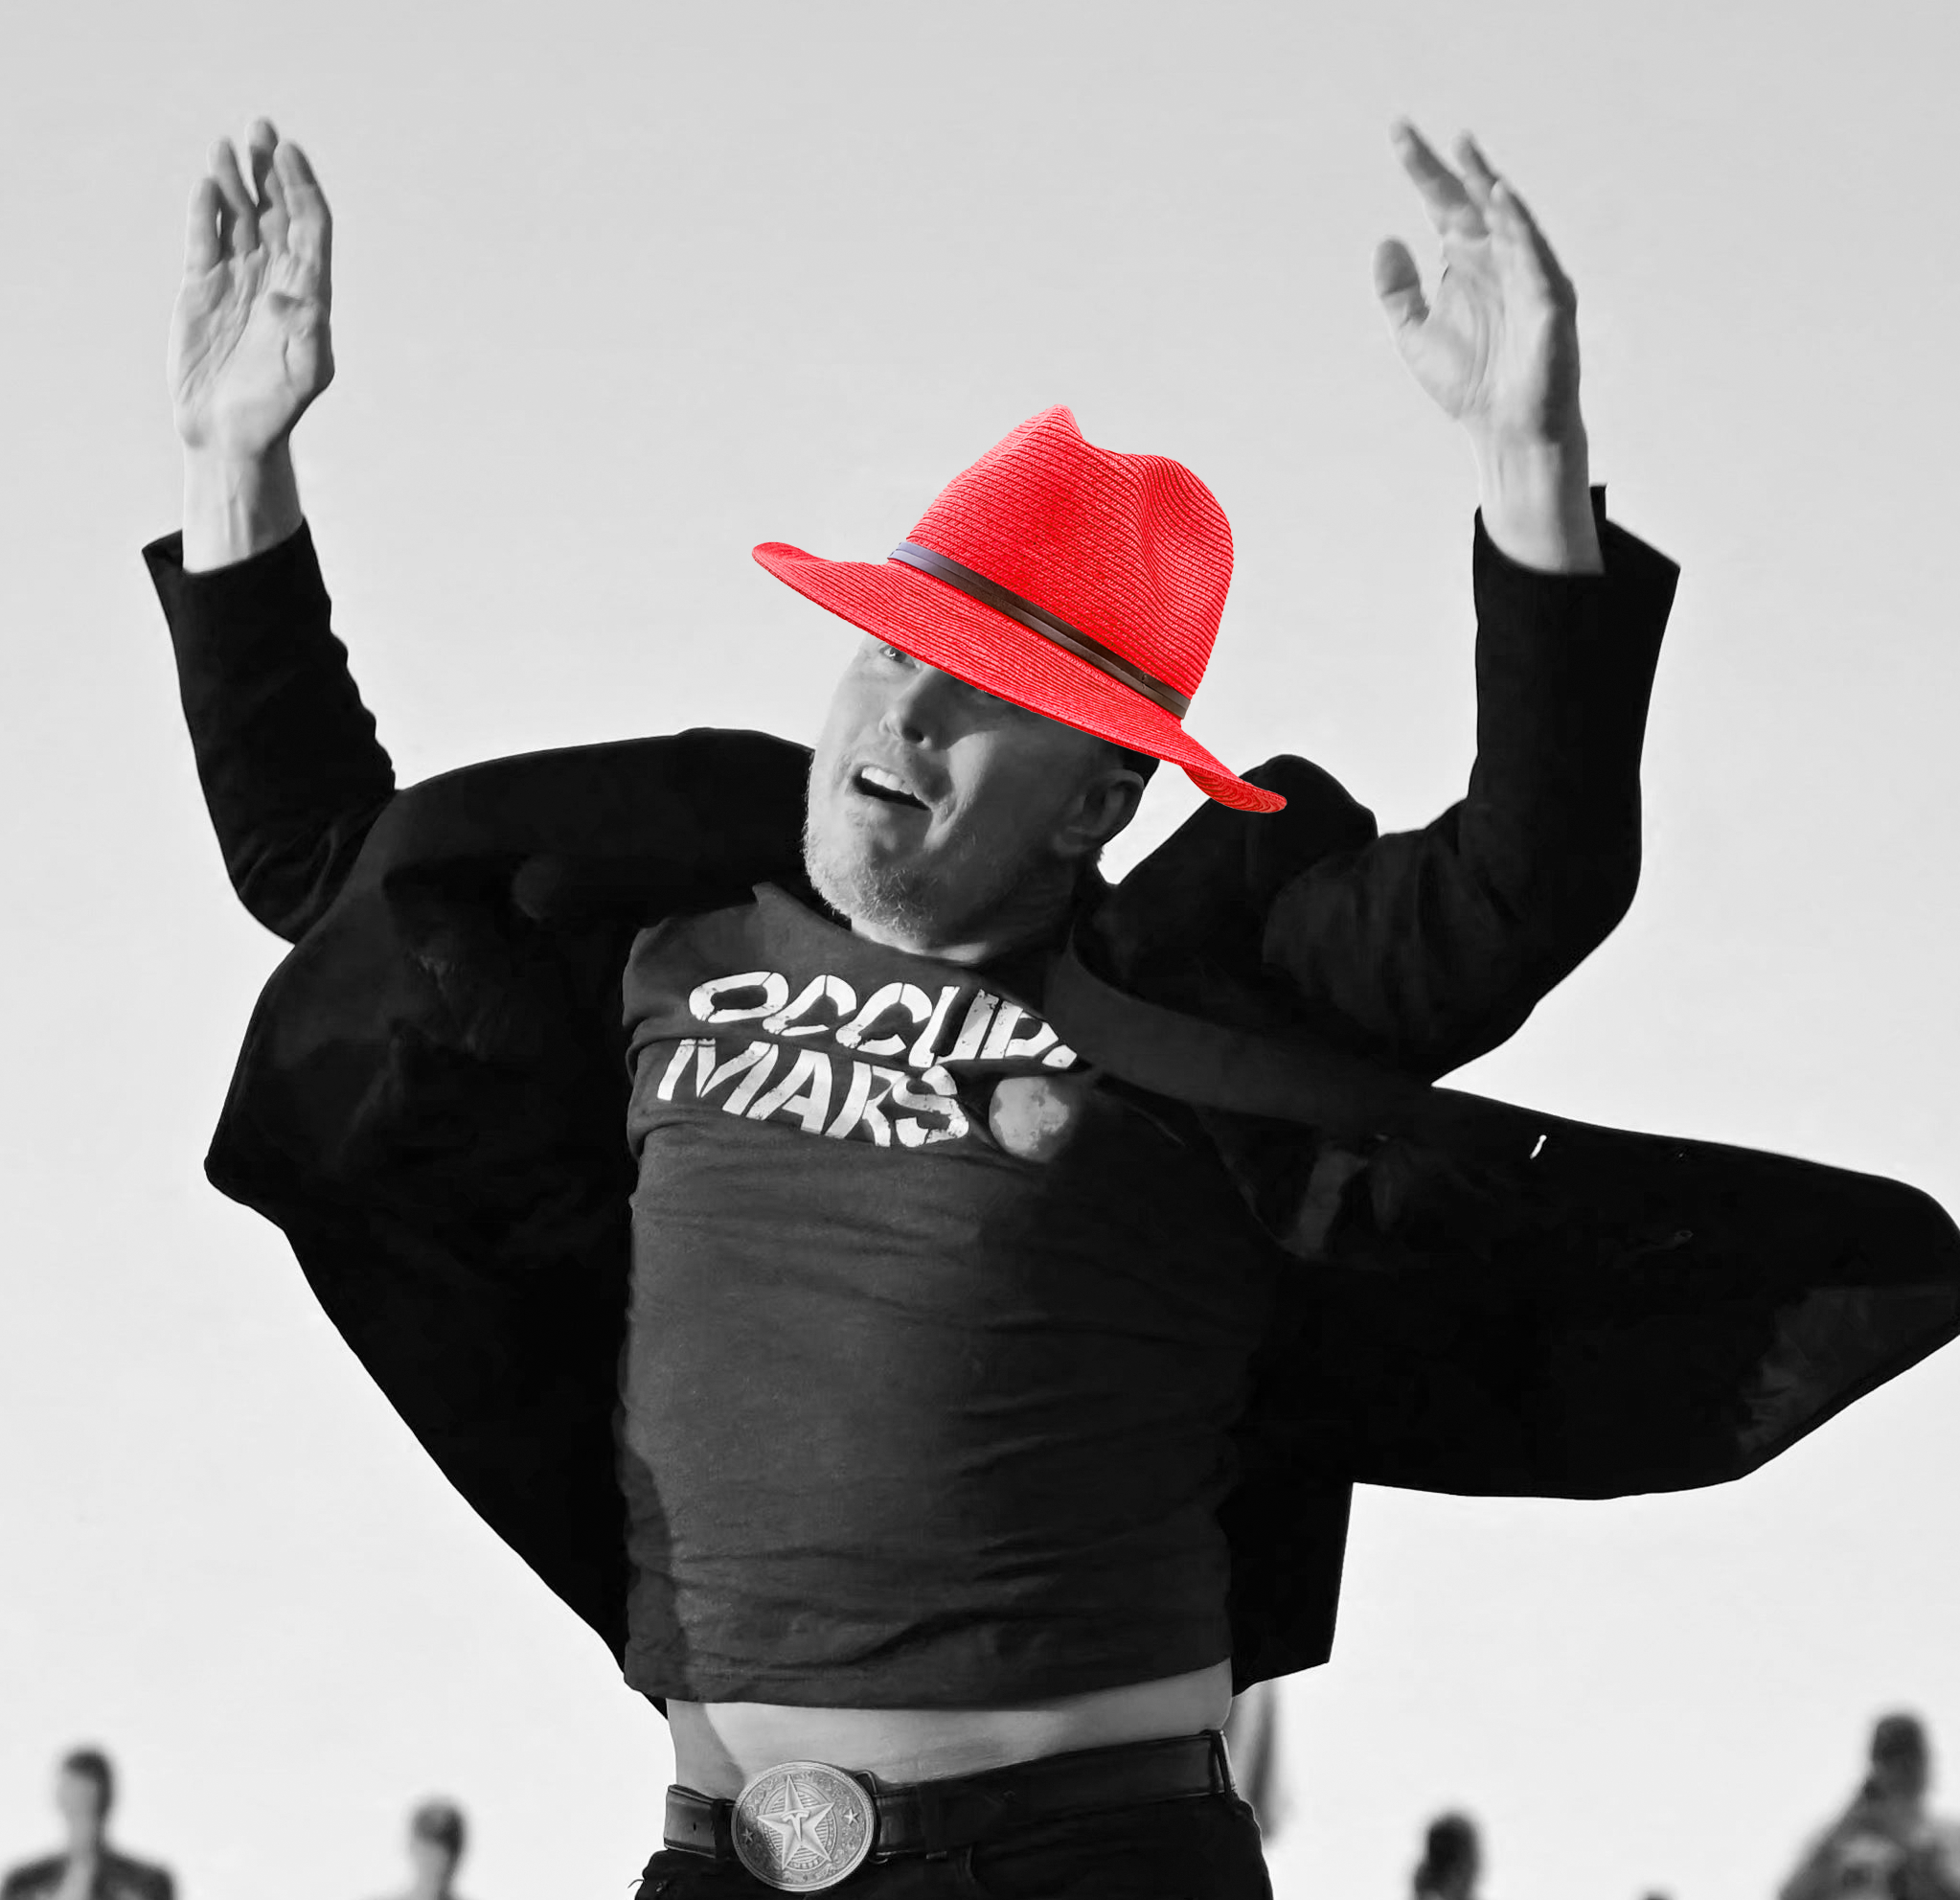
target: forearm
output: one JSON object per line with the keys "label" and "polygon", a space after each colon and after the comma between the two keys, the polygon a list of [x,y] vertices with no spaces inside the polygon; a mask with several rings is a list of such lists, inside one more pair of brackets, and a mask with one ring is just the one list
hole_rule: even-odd
{"label": "forearm", "polygon": [[191,573],[174,536],[156,541],[143,551],[173,638],[182,704],[206,801],[230,879],[248,910],[275,933],[294,942],[332,900],[369,826],[395,790],[392,765],[348,669],[346,650],[331,630],[330,601],[303,523],[282,541],[212,571]]}
{"label": "forearm", "polygon": [[1487,535],[1500,551],[1519,565],[1543,573],[1599,574],[1605,567],[1590,497],[1588,443],[1584,425],[1575,419],[1559,440],[1515,441],[1471,431],[1471,445],[1479,474],[1480,511]]}
{"label": "forearm", "polygon": [[1603,940],[1631,903],[1640,866],[1640,767],[1651,691],[1677,573],[1672,561],[1604,518],[1604,494],[1588,499],[1588,528],[1602,566],[1562,572],[1528,566],[1501,548],[1487,528],[1476,538],[1472,564],[1477,614],[1477,753],[1467,792],[1447,831],[1449,870],[1470,907],[1485,912],[1525,993],[1549,988]]}
{"label": "forearm", "polygon": [[232,565],[277,546],[296,533],[304,519],[288,438],[283,438],[259,456],[236,456],[207,449],[186,449],[182,571],[191,575]]}
{"label": "forearm", "polygon": [[1534,892],[1611,869],[1630,846],[1637,863],[1638,778],[1650,694],[1678,574],[1674,562],[1606,518],[1604,492],[1588,497],[1588,528],[1603,563],[1597,571],[1554,572],[1526,565],[1501,548],[1486,522],[1472,539],[1472,580],[1478,625],[1476,652],[1477,753],[1460,822],[1460,840],[1495,894],[1521,911],[1535,909]]}
{"label": "forearm", "polygon": [[1514,1030],[1538,999],[1604,938],[1630,901],[1639,867],[1639,762],[1649,694],[1677,571],[1667,559],[1608,522],[1595,537],[1608,556],[1600,575],[1529,569],[1498,548],[1486,524],[1474,538],[1473,572],[1478,616],[1478,754],[1466,797],[1427,827],[1331,852],[1276,892],[1265,914],[1263,958],[1323,1026],[1418,1073],[1439,1074],[1483,1052]]}

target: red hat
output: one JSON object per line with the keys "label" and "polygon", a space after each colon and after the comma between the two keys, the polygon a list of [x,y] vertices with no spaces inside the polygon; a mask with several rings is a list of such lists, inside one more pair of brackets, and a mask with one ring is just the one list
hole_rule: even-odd
{"label": "red hat", "polygon": [[1229,524],[1214,497],[1190,470],[1166,457],[1107,451],[1085,443],[1069,409],[1058,405],[1021,424],[941,492],[905,542],[883,563],[826,561],[782,542],[756,546],[757,561],[802,595],[913,657],[1002,698],[1113,743],[1179,765],[1205,794],[1230,807],[1277,812],[1286,801],[1235,776],[1183,730],[1182,720],[1213,648],[1233,565]]}

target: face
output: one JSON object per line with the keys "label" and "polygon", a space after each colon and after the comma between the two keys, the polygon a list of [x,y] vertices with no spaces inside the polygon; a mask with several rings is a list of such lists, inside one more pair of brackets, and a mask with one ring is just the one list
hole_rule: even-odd
{"label": "face", "polygon": [[810,880],[829,904],[873,936],[926,951],[968,941],[1017,915],[1059,909],[1094,849],[1127,821],[1142,790],[1141,778],[1122,768],[1110,744],[992,697],[886,645],[867,638],[841,677],[811,764],[805,847]]}
{"label": "face", "polygon": [[1916,1748],[1903,1747],[1888,1751],[1873,1760],[1871,1778],[1877,1785],[1881,1796],[1896,1799],[1917,1799],[1924,1796],[1929,1783],[1929,1762],[1926,1751]]}
{"label": "face", "polygon": [[64,1771],[57,1774],[56,1788],[56,1805],[72,1835],[80,1838],[99,1838],[106,1817],[107,1804],[103,1787],[94,1775]]}
{"label": "face", "polygon": [[446,1843],[412,1832],[409,1838],[409,1859],[418,1878],[441,1891],[453,1876],[460,1858]]}

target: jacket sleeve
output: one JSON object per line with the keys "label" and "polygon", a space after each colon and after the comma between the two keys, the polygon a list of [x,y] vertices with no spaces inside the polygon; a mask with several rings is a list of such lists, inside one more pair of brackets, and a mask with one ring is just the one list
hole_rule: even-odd
{"label": "jacket sleeve", "polygon": [[324,913],[349,873],[367,831],[396,791],[394,769],[348,668],[347,651],[330,630],[330,607],[308,525],[271,549],[225,568],[189,575],[183,570],[181,536],[165,537],[142,550],[170,628],[195,765],[227,873],[245,909],[275,934],[293,943]]}
{"label": "jacket sleeve", "polygon": [[1316,1033],[1431,1079],[1495,1046],[1516,1030],[1538,1001],[1606,937],[1631,903],[1640,865],[1639,764],[1652,681],[1678,572],[1674,563],[1603,517],[1603,492],[1596,491],[1605,573],[1552,576],[1514,564],[1475,524],[1477,754],[1465,796],[1425,828],[1376,837],[1367,815],[1347,805],[1356,836],[1261,891],[1263,973]]}

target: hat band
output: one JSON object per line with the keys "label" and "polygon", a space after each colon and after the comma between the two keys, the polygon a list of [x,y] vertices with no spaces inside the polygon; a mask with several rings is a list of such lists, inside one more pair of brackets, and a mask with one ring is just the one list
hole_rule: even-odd
{"label": "hat band", "polygon": [[917,568],[1014,621],[1091,665],[1181,721],[1188,710],[1190,699],[1111,649],[959,561],[908,539],[893,550],[890,559]]}

